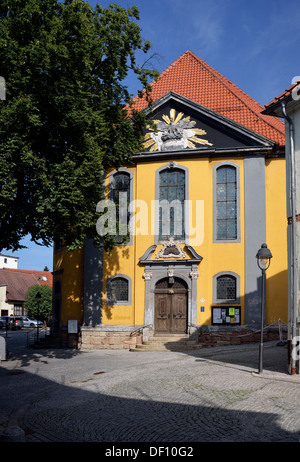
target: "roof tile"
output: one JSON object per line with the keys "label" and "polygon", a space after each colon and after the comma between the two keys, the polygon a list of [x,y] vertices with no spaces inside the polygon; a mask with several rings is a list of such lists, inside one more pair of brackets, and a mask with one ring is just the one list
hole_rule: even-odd
{"label": "roof tile", "polygon": [[[173,91],[244,126],[249,129],[254,131],[277,143],[284,145],[285,143],[284,125],[282,121],[276,118],[262,114],[263,107],[234,84],[190,51],[186,51],[165,70],[160,75],[157,81],[151,83],[152,90],[151,97],[154,102],[168,92]],[[140,111],[147,106],[147,102],[145,98],[140,98],[137,96],[133,98],[134,108]]]}
{"label": "roof tile", "polygon": [[[12,301],[25,302],[26,294],[29,288],[34,285],[47,285],[52,287],[52,279],[53,277],[51,272],[38,271],[24,270],[4,268],[5,269],[0,269],[0,285],[7,285],[6,293],[7,301]],[[46,272],[48,277],[46,281],[40,280],[38,276],[42,277]]]}
{"label": "roof tile", "polygon": [[22,269],[7,268],[3,268],[3,270],[8,271],[12,271],[22,273],[32,274],[35,278],[36,280],[35,284],[43,285],[47,285],[52,288],[53,282],[53,276],[51,272],[49,271],[28,270]]}
{"label": "roof tile", "polygon": [[288,88],[282,93],[278,96],[274,98],[271,102],[266,105],[265,104],[265,108],[268,108],[274,104],[275,104],[280,101],[281,101],[293,93],[293,91],[299,91],[300,85],[300,80],[298,80],[295,82]]}

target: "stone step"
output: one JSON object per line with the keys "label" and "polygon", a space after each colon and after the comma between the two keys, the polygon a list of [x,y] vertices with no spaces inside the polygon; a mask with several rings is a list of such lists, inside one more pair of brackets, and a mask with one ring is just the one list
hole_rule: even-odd
{"label": "stone step", "polygon": [[140,352],[159,351],[182,351],[193,350],[202,348],[202,346],[195,341],[190,339],[188,335],[187,336],[177,335],[167,336],[156,336],[152,337],[145,341],[141,344],[137,344],[135,347],[130,349],[130,351]]}
{"label": "stone step", "polygon": [[178,338],[170,337],[151,337],[147,340],[145,340],[145,342],[150,343],[191,343],[196,343],[196,340],[191,340],[188,338],[176,337]]}
{"label": "stone step", "polygon": [[202,346],[198,344],[190,346],[185,346],[179,347],[181,346],[173,347],[168,347],[164,345],[136,345],[136,347],[130,349],[131,352],[158,352],[162,351],[169,352],[174,352],[198,350],[202,348]]}

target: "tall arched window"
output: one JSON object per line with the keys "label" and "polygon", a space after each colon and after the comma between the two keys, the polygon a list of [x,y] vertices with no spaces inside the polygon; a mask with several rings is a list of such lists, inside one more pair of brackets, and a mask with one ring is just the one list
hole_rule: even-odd
{"label": "tall arched window", "polygon": [[131,182],[132,178],[132,172],[121,170],[120,171],[113,173],[110,178],[110,191],[111,199],[115,203],[116,207],[117,232],[116,241],[118,243],[128,243],[130,239],[129,221],[130,219],[129,204],[132,199],[132,186]]}
{"label": "tall arched window", "polygon": [[177,168],[167,168],[159,173],[159,240],[167,240],[171,237],[177,240],[185,240],[185,212],[184,208],[186,180],[185,177],[185,171]]}
{"label": "tall arched window", "polygon": [[237,167],[232,164],[223,164],[216,167],[214,174],[214,241],[237,241],[240,239],[239,218],[239,172]]}

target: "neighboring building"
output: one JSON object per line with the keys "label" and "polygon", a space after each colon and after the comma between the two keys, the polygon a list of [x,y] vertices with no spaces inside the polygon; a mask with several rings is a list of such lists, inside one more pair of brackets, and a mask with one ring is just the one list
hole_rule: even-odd
{"label": "neighboring building", "polygon": [[[40,286],[41,285],[46,285],[52,288],[53,282],[53,277],[51,272],[49,271],[30,270],[22,269],[18,269],[17,272],[19,273],[32,274]],[[4,268],[5,270],[10,271],[15,271],[15,270]]]}
{"label": "neighboring building", "polygon": [[[263,108],[255,101],[189,50],[181,56],[161,74],[158,81],[152,83],[153,117],[157,124],[157,133],[146,128],[144,152],[133,154],[132,164],[107,172],[105,183],[107,198],[121,206],[131,204],[130,212],[118,217],[128,241],[116,245],[110,254],[95,249],[89,240],[82,250],[69,252],[63,247],[54,249],[54,311],[57,329],[66,329],[69,320],[77,320],[81,326],[81,346],[89,348],[127,348],[138,340],[134,333],[139,330],[146,336],[168,334],[196,335],[200,332],[255,330],[260,326],[261,300],[261,274],[256,261],[256,253],[265,241],[274,256],[267,272],[267,324],[287,323],[288,301],[286,219],[285,209],[286,193],[284,147],[284,124],[279,120],[262,114]],[[135,97],[135,109],[148,111],[146,101]],[[171,211],[162,204],[161,200],[176,201]],[[103,224],[101,220],[96,224],[99,234]]]}
{"label": "neighboring building", "polygon": [[[264,114],[285,119],[286,159],[287,201],[286,207],[288,231],[288,246],[289,252],[288,256],[289,288],[289,311],[288,326],[289,362],[291,373],[299,372],[299,350],[300,328],[300,291],[299,286],[300,240],[300,166],[299,162],[300,156],[300,81],[297,81],[286,90],[267,105],[265,107]],[[294,355],[291,353],[298,343],[298,353]],[[298,356],[298,361],[294,358]]]}
{"label": "neighboring building", "polygon": [[0,269],[0,316],[21,315],[25,315],[24,303],[26,298],[26,294],[29,288],[34,285],[47,285],[52,288],[53,282],[52,273],[44,271],[37,271],[13,269],[4,268],[6,269]]}
{"label": "neighboring building", "polygon": [[18,261],[19,257],[14,257],[1,254],[0,255],[0,269],[3,268],[10,268],[17,269],[18,267]]}

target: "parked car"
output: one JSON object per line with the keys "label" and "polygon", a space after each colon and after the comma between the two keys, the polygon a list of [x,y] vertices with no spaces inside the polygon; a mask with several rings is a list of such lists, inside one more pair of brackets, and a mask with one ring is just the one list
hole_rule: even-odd
{"label": "parked car", "polygon": [[3,322],[4,326],[4,328],[10,329],[12,325],[12,321],[10,317],[11,316],[1,316],[0,320]]}
{"label": "parked car", "polygon": [[3,322],[0,318],[0,328],[1,330],[4,326],[5,328],[5,325],[4,320]]}
{"label": "parked car", "polygon": [[43,326],[43,322],[41,321],[35,320],[37,319],[32,319],[27,316],[22,316],[23,323],[24,327],[41,327]]}
{"label": "parked car", "polygon": [[4,327],[8,329],[14,330],[15,329],[21,329],[23,326],[23,321],[21,316],[1,316],[0,320],[4,323]]}
{"label": "parked car", "polygon": [[13,320],[17,329],[21,329],[23,326],[23,321],[22,316],[11,316],[11,317]]}
{"label": "parked car", "polygon": [[12,326],[11,328],[21,329],[23,326],[23,321],[21,316],[9,316],[10,320],[11,324],[12,322]]}

